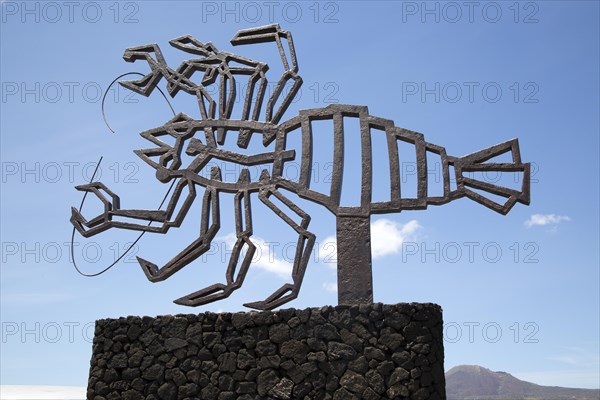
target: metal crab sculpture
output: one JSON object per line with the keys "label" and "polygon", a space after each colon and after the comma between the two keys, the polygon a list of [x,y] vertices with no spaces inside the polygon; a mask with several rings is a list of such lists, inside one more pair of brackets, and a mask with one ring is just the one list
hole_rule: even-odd
{"label": "metal crab sculpture", "polygon": [[[299,115],[280,123],[282,117],[302,84],[291,34],[275,24],[239,31],[231,41],[233,46],[275,41],[285,70],[267,101],[264,120],[260,120],[267,87],[267,64],[219,50],[211,43],[204,44],[188,34],[170,41],[171,46],[201,57],[185,60],[175,71],[168,66],[158,46],[154,44],[126,49],[124,56],[125,61],[147,60],[152,72],[138,80],[119,82],[122,86],[148,97],[162,78],[166,78],[169,95],[175,96],[180,90],[197,97],[201,117],[198,121],[181,112],[162,126],[142,132],[141,136],[157,146],[133,151],[156,171],[156,178],[163,183],[176,181],[174,191],[165,210],[121,209],[119,197],[100,182],[77,186],[77,190],[94,193],[104,204],[104,213],[87,221],[76,208],[72,208],[71,222],[81,235],[89,237],[111,228],[161,233],[180,226],[197,195],[197,186],[204,187],[200,235],[162,267],[138,257],[139,262],[147,278],[154,283],[166,279],[207,252],[220,227],[220,192],[235,193],[236,240],[226,272],[226,283],[217,283],[176,300],[179,305],[196,306],[225,298],[242,286],[256,249],[252,236],[251,194],[258,193],[258,199],[294,230],[299,237],[290,282],[285,284],[264,300],[244,305],[256,309],[272,309],[284,304],[298,296],[316,236],[309,231],[310,216],[284,194],[281,188],[325,207],[336,216],[338,256],[338,298],[340,304],[372,303],[373,299],[370,238],[370,215],[421,209],[466,197],[504,215],[517,203],[530,204],[530,163],[522,163],[517,138],[462,157],[448,156],[444,148],[425,141],[422,134],[395,126],[393,121],[370,115],[366,106],[336,105],[300,111]],[[318,145],[318,138],[313,137],[311,123],[317,120],[333,121],[334,147],[332,159],[334,165],[329,194],[311,188],[311,169],[314,145]],[[359,135],[361,146],[360,163],[362,167],[360,205],[349,207],[340,205],[343,178],[354,179],[344,175],[344,141],[348,135]],[[383,131],[387,139],[389,167],[390,199],[382,202],[372,202],[373,179],[371,135],[373,130]],[[413,145],[417,162],[417,194],[415,198],[402,197],[397,140]],[[519,172],[523,174],[522,188],[516,190],[477,180],[465,174],[477,171]],[[246,149],[253,134],[262,135],[262,144],[273,149],[253,156],[221,149],[228,132],[238,132],[237,146]],[[443,183],[443,196],[428,196],[427,153],[441,157]],[[200,173],[213,159],[242,166],[237,182],[223,182],[220,167],[212,167],[208,177]],[[248,76],[248,86],[240,119],[231,119],[236,95],[236,78],[240,75]],[[283,174],[284,163],[299,159],[301,167],[298,179],[288,179]],[[286,146],[287,135],[297,130],[301,132],[302,150],[300,155]],[[343,118],[358,118],[360,125],[359,132],[346,132]],[[249,166],[270,166],[271,173],[265,167],[257,180],[251,181]],[[511,153],[512,163],[486,162],[505,153]],[[218,102],[212,98],[207,86],[219,84]],[[502,204],[484,196],[486,192],[507,199]],[[189,165],[182,165],[182,151],[194,158]],[[450,166],[454,168],[456,188],[451,190]],[[176,141],[172,147],[160,138],[169,137]],[[195,72],[204,73],[199,83],[193,80]],[[291,87],[284,96],[284,89],[291,80]],[[158,222],[156,226],[136,221]],[[289,60],[284,48],[284,41],[288,46]]]}

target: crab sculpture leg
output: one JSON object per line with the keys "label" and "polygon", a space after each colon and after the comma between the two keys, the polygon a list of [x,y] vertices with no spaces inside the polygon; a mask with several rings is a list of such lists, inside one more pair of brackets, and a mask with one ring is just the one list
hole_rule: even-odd
{"label": "crab sculpture leg", "polygon": [[[176,71],[168,67],[158,45],[152,44],[129,48],[125,52],[123,58],[129,62],[145,58],[151,68],[151,72],[139,80],[121,81],[121,85],[142,95],[149,96],[163,76],[167,79],[169,92],[173,97],[180,89],[197,96],[202,119],[214,119],[216,103],[205,87],[213,83],[219,75],[219,119],[230,119],[236,94],[234,75],[250,75],[249,83],[241,119],[247,121],[250,117],[250,109],[256,85],[259,86],[251,116],[252,120],[258,120],[261,110],[267,84],[266,73],[268,65],[244,57],[220,51],[211,43],[204,44],[188,34],[170,41],[171,45],[181,50],[202,56],[201,58],[184,61]],[[266,26],[239,31],[231,41],[233,46],[259,43],[276,42],[283,66],[284,71],[266,105],[266,122],[277,124],[281,119],[302,85],[302,79],[298,73],[298,63],[291,33],[280,28],[278,23]],[[206,72],[202,81],[199,85],[191,81],[191,77],[196,70]],[[239,142],[245,149],[251,132],[240,132]],[[281,99],[284,90],[290,80],[294,82],[285,96]],[[231,61],[247,67],[231,67]],[[289,59],[284,48],[284,39],[287,43]]]}
{"label": "crab sculpture leg", "polygon": [[[111,228],[117,228],[158,233],[165,233],[172,227],[180,227],[195,198],[196,194],[193,183],[185,179],[181,179],[177,184],[166,210],[146,210],[132,209],[126,210],[120,209],[120,198],[106,187],[103,183],[99,182],[76,186],[77,190],[95,194],[104,205],[103,213],[89,221],[81,215],[80,211],[73,207],[70,221],[81,235],[87,238]],[[137,221],[142,220],[150,222],[157,222],[161,224],[155,226],[112,219],[114,217],[129,218]],[[185,188],[188,188],[189,192],[176,216],[172,218]],[[106,193],[111,200],[108,200]]]}
{"label": "crab sculpture leg", "polygon": [[[203,57],[184,61],[175,72],[189,79],[197,70],[205,73],[200,85],[204,88],[216,82],[219,76],[219,119],[230,119],[235,101],[237,88],[235,75],[242,75],[249,76],[242,114],[240,120],[252,120],[256,121],[260,118],[260,114],[267,86],[266,73],[268,69],[268,65],[242,56],[218,50],[212,43],[205,44],[190,35],[185,35],[170,41],[171,45],[183,51],[203,56]],[[242,148],[246,148],[249,142],[251,131],[242,128],[238,137],[238,145]],[[220,129],[218,133],[219,143],[224,143],[226,130]],[[258,84],[258,89],[255,98],[255,89]],[[175,85],[175,81],[168,84]],[[251,104],[254,97],[254,105]]]}
{"label": "crab sculpture leg", "polygon": [[[273,42],[277,44],[278,49],[284,68],[284,72],[280,78],[271,96],[268,101],[266,109],[266,122],[278,123],[289,106],[302,85],[302,79],[298,73],[298,64],[292,37],[291,32],[282,30],[278,24],[274,24],[266,26],[243,30],[238,32],[230,42],[235,46],[249,44]],[[294,81],[291,87],[275,111],[275,107],[286,85],[290,80]],[[289,61],[283,45],[282,39],[286,40],[290,57]]]}
{"label": "crab sculpture leg", "polygon": [[[159,268],[154,264],[140,257],[137,257],[139,263],[147,278],[152,282],[158,282],[166,279],[189,264],[208,251],[212,242],[220,227],[219,193],[216,189],[207,187],[203,199],[201,223],[200,233],[197,239],[191,243],[171,260],[166,263],[163,267]],[[220,173],[217,167],[213,171],[213,177],[216,178]]]}
{"label": "crab sculpture leg", "polygon": [[[252,232],[252,227],[250,197],[248,191],[241,191],[236,193],[234,202],[235,208],[236,230],[236,242],[233,247],[226,272],[226,284],[217,283],[195,292],[176,300],[175,303],[188,306],[197,306],[226,298],[230,296],[233,292],[241,287],[244,281],[255,253],[256,247],[250,239]],[[246,249],[245,254],[240,262],[244,249]]]}
{"label": "crab sculpture leg", "polygon": [[[197,85],[184,75],[168,67],[160,49],[158,45],[154,44],[139,46],[126,49],[123,58],[128,62],[134,62],[137,60],[146,60],[151,69],[150,73],[138,80],[129,80],[119,82],[121,86],[147,97],[150,96],[163,76],[169,81],[168,91],[173,98],[180,89],[197,97],[202,119],[214,118],[215,113],[216,103],[212,97],[203,85]],[[156,55],[156,59],[152,56]]]}
{"label": "crab sculpture leg", "polygon": [[[310,222],[310,216],[277,189],[274,185],[265,185],[259,192],[259,199],[272,211],[292,228],[298,235],[296,251],[292,272],[292,283],[285,284],[264,300],[256,302],[244,304],[244,306],[260,310],[269,310],[280,306],[296,298],[299,293],[314,244],[316,236],[307,229]],[[269,197],[273,196],[286,207],[290,211],[287,212],[278,207]],[[300,217],[300,223],[296,222],[292,217]],[[264,172],[262,179],[268,178]]]}
{"label": "crab sculpture leg", "polygon": [[[205,44],[190,35],[184,35],[168,42],[174,47],[191,54],[199,55],[202,57],[183,61],[172,76],[167,77],[168,82],[167,87],[173,97],[179,91],[182,82],[191,82],[192,75],[198,71],[205,73],[200,83],[187,88],[186,92],[195,92],[199,103],[202,118],[215,118],[214,107],[214,102],[210,102],[206,87],[214,83],[220,77],[219,112],[219,119],[229,118],[233,109],[236,93],[235,79],[224,60],[223,54],[211,43]],[[209,113],[206,112],[205,100],[209,101]],[[183,87],[190,86],[185,83]],[[229,87],[229,97],[227,92]]]}
{"label": "crab sculpture leg", "polygon": [[123,59],[128,62],[134,62],[137,60],[146,60],[151,69],[150,73],[138,80],[121,81],[120,83],[122,86],[147,97],[152,93],[163,76],[170,74],[169,68],[159,47],[157,44],[150,44],[128,48],[124,51]]}

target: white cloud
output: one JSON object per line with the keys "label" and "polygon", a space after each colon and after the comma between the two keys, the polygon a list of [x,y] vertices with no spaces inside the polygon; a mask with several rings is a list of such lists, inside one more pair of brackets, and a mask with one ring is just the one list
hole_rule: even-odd
{"label": "white cloud", "polygon": [[412,220],[403,225],[394,221],[382,218],[377,220],[371,224],[371,244],[372,256],[374,259],[391,254],[398,254],[404,241],[408,239],[412,239],[417,232],[422,228],[416,220]]}
{"label": "white cloud", "polygon": [[[293,267],[292,263],[277,257],[273,248],[269,246],[265,240],[256,236],[252,236],[251,241],[256,245],[256,250],[252,260],[252,266],[274,274],[285,279],[290,279]],[[236,241],[236,237],[235,233],[230,233],[225,236],[217,239],[225,240],[228,250],[232,249]],[[242,256],[246,253],[244,250]]]}
{"label": "white cloud", "polygon": [[7,399],[15,400],[24,399],[64,399],[62,400],[73,399],[82,400],[86,398],[86,387],[55,386],[44,386],[22,385],[0,385],[0,399]]}
{"label": "white cloud", "polygon": [[326,291],[334,293],[337,293],[337,283],[335,282],[324,282],[323,285],[323,287]]}
{"label": "white cloud", "polygon": [[337,268],[337,244],[335,236],[328,236],[319,243],[318,250],[318,257],[319,261],[323,263],[330,268],[334,270],[338,269]]}
{"label": "white cloud", "polygon": [[[403,242],[408,239],[413,240],[416,233],[422,228],[416,220],[412,220],[404,224],[382,218],[374,221],[371,225],[371,243],[372,255],[374,259],[399,252]],[[258,247],[252,261],[252,266],[274,274],[285,279],[289,279],[293,268],[293,260],[289,260],[279,257],[275,252],[276,248],[269,246],[268,242],[258,236],[252,236],[251,240]],[[337,248],[335,236],[328,236],[317,244],[317,259],[323,264],[335,270],[337,266]],[[216,238],[225,242],[228,252],[232,249],[236,240],[235,232]],[[327,291],[338,291],[330,286],[324,287]]]}
{"label": "white cloud", "polygon": [[[397,254],[400,250],[403,243],[407,240],[414,240],[414,237],[422,227],[415,219],[403,224],[385,218],[381,218],[374,221],[371,225],[371,251],[373,259],[392,254]],[[335,236],[328,236],[319,244],[319,260],[332,268],[336,269],[337,257],[337,249]]]}
{"label": "white cloud", "polygon": [[545,214],[547,215],[539,214],[532,214],[529,219],[525,221],[525,225],[529,228],[536,226],[543,226],[553,224],[558,224],[564,221],[569,221],[572,219],[567,216],[561,216],[553,214]]}

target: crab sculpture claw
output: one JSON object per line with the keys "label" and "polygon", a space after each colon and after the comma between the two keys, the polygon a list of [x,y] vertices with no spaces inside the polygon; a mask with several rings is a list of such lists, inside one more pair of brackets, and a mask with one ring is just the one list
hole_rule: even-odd
{"label": "crab sculpture claw", "polygon": [[84,217],[79,210],[74,207],[71,208],[72,215],[70,220],[83,237],[89,237],[106,230],[112,226],[112,212],[120,208],[120,200],[118,196],[109,189],[101,182],[92,182],[92,183],[76,186],[76,190],[95,194],[99,200],[103,203],[103,210],[101,214],[89,220]]}

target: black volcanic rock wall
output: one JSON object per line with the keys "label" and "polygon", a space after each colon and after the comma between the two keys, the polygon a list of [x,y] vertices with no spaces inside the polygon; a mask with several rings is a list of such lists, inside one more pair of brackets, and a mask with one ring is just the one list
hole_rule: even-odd
{"label": "black volcanic rock wall", "polygon": [[226,400],[271,399],[445,399],[441,308],[437,304],[411,304],[324,307],[301,310],[291,309],[269,312],[232,313],[147,317],[133,317],[99,320],[96,325],[87,396],[89,400],[160,400],[209,399]]}

